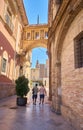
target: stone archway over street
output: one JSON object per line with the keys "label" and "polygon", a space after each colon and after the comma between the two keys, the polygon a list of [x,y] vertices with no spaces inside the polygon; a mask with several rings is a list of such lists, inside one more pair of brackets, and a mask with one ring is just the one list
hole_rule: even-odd
{"label": "stone archway over street", "polygon": [[35,25],[29,25],[25,26],[23,31],[22,38],[22,44],[21,45],[22,51],[26,51],[26,52],[36,47],[41,47],[39,46],[46,48],[47,48],[48,36],[48,24],[37,24]]}

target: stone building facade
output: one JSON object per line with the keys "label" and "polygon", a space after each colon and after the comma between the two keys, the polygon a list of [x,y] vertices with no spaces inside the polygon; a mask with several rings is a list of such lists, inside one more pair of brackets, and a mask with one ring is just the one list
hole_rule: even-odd
{"label": "stone building facade", "polygon": [[11,95],[15,93],[15,88],[14,81],[19,75],[19,71],[21,67],[20,63],[21,57],[21,51],[22,45],[21,38],[23,30],[23,27],[26,25],[28,25],[28,19],[27,19],[24,7],[23,2],[22,0],[18,1],[20,0],[0,0],[0,98],[2,98]]}
{"label": "stone building facade", "polygon": [[34,81],[34,82],[39,80],[39,68],[31,68],[31,80]]}
{"label": "stone building facade", "polygon": [[49,89],[49,63],[47,58],[46,63],[47,64],[40,64],[38,60],[37,61],[35,67],[36,68],[31,68],[31,80],[34,82],[41,81],[44,85],[46,87]]}
{"label": "stone building facade", "polygon": [[49,5],[48,20],[49,24],[48,37],[48,45],[49,65],[49,82],[50,90],[49,92],[50,96],[50,100],[52,100],[52,104],[53,108],[57,114],[61,113],[65,118],[67,120],[77,129],[75,130],[83,130],[83,1],[81,0],[49,0]]}

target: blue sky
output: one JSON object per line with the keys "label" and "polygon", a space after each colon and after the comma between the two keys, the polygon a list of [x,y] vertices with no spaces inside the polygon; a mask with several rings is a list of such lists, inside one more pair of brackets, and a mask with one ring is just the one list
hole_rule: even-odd
{"label": "blue sky", "polygon": [[29,24],[37,24],[37,18],[39,14],[39,19],[40,23],[47,23],[48,21],[48,0],[23,0],[25,7],[29,22]]}
{"label": "blue sky", "polygon": [[[48,22],[48,0],[23,0],[26,12],[28,18],[29,24],[37,24],[37,19],[39,14],[39,24],[43,24]],[[45,62],[48,57],[46,54],[46,49],[41,47],[40,48],[36,48],[32,50],[32,67],[35,67],[36,61],[37,60],[39,60],[39,63],[43,63],[41,64],[45,63]]]}
{"label": "blue sky", "polygon": [[32,66],[34,68],[37,60],[40,62],[38,63],[45,64],[46,63],[46,59],[48,59],[48,56],[46,54],[46,49],[44,48],[38,47],[40,48],[34,48],[33,51],[32,56],[33,54],[32,59],[32,63],[33,61]]}

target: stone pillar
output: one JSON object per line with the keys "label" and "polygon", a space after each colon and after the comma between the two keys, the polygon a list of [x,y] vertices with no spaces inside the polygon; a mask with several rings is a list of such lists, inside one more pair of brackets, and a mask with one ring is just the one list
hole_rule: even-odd
{"label": "stone pillar", "polygon": [[61,63],[57,61],[55,65],[54,76],[53,75],[54,81],[54,85],[53,83],[54,88],[53,92],[54,90],[54,102],[53,100],[54,104],[53,102],[55,111],[57,114],[61,114]]}
{"label": "stone pillar", "polygon": [[56,90],[56,86],[55,83],[56,85],[55,76],[55,69],[52,70],[52,76],[51,74],[52,78],[52,83],[51,81],[52,89],[52,106],[55,111],[56,108],[56,94],[57,94]]}
{"label": "stone pillar", "polygon": [[51,65],[51,52],[49,50],[49,56],[48,54],[49,58],[49,99],[51,102],[52,98],[52,83],[51,85],[52,78]]}
{"label": "stone pillar", "polygon": [[35,36],[34,30],[32,30],[31,33],[31,40],[34,40]]}
{"label": "stone pillar", "polygon": [[61,62],[56,62],[57,74],[57,112],[60,113],[61,113]]}

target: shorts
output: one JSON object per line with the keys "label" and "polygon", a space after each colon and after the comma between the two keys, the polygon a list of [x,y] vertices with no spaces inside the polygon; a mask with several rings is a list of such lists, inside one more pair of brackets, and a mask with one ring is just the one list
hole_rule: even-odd
{"label": "shorts", "polygon": [[32,100],[37,99],[37,95],[33,95],[32,97],[34,99]]}
{"label": "shorts", "polygon": [[44,94],[41,94],[40,97],[40,99],[44,99]]}

